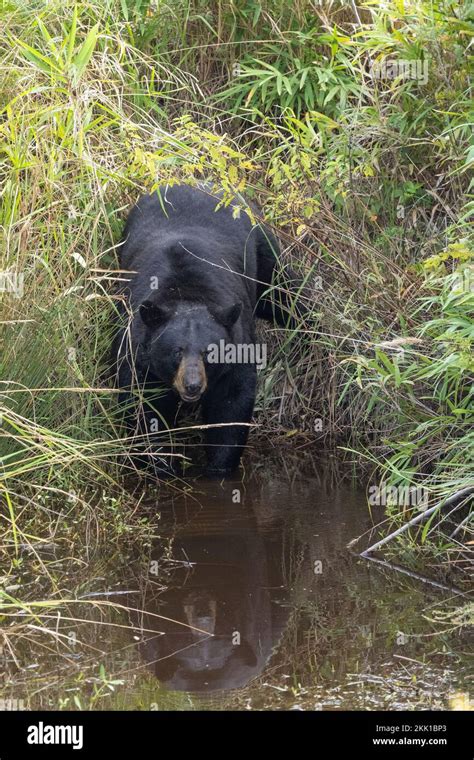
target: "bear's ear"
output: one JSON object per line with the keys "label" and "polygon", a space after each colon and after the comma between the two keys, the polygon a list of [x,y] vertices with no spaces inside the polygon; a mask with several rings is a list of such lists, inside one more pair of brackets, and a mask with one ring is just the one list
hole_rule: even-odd
{"label": "bear's ear", "polygon": [[155,304],[148,300],[146,300],[139,306],[139,311],[141,318],[147,327],[155,328],[164,323],[169,317],[169,312],[165,309]]}
{"label": "bear's ear", "polygon": [[238,302],[232,306],[216,310],[214,313],[216,320],[222,325],[227,328],[231,327],[235,324],[241,313],[242,307],[242,303]]}

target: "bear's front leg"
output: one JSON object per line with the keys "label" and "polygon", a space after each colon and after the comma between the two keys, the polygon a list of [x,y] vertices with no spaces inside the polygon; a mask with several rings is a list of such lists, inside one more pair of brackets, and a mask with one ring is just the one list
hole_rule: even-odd
{"label": "bear's front leg", "polygon": [[140,446],[143,451],[139,458],[141,464],[149,471],[153,472],[157,477],[176,474],[174,469],[177,459],[174,446],[173,435],[169,430],[176,427],[175,423],[178,405],[178,401],[174,392],[169,390],[157,391],[156,387],[150,389],[148,385],[143,391],[140,402],[137,406],[136,421],[136,433],[142,436]]}
{"label": "bear's front leg", "polygon": [[151,378],[135,377],[133,383],[130,374],[125,367],[119,374],[118,381],[120,388],[119,403],[124,415],[124,422],[133,439],[133,447],[132,462],[138,467],[154,473],[157,477],[173,473],[173,441],[169,429],[174,427],[178,404],[176,396],[171,390],[159,391],[156,382]]}
{"label": "bear's front leg", "polygon": [[221,379],[203,399],[202,408],[204,423],[208,425],[224,425],[220,427],[211,428],[205,431],[205,443],[207,459],[206,474],[215,477],[223,477],[230,474],[238,467],[243,449],[247,441],[249,429],[248,424],[232,425],[226,423],[251,423],[256,393],[256,365],[234,365],[228,374]]}

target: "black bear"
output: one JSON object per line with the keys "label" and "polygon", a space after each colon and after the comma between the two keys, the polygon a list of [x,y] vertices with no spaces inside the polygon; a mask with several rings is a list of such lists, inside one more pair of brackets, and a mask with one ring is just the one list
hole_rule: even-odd
{"label": "black bear", "polygon": [[[276,239],[268,229],[252,220],[236,199],[216,209],[222,197],[212,193],[208,185],[194,186],[175,184],[161,188],[154,194],[141,197],[130,213],[125,226],[120,256],[121,269],[131,271],[121,307],[129,316],[129,324],[122,327],[114,345],[121,403],[128,408],[128,420],[151,444],[151,459],[163,463],[162,456],[171,452],[165,431],[176,427],[178,405],[200,402],[204,425],[215,426],[204,429],[208,475],[227,476],[238,466],[247,438],[255,400],[257,368],[255,361],[246,361],[238,349],[255,345],[255,316],[276,320],[279,324],[289,324],[290,301],[283,288],[279,298],[270,301],[268,297],[279,251]],[[143,404],[136,406],[133,388],[141,389]]]}

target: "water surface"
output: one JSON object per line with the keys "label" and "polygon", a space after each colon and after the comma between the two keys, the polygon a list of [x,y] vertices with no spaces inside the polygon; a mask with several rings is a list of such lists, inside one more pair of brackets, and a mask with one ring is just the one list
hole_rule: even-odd
{"label": "water surface", "polygon": [[[260,452],[249,451],[239,477],[221,482],[196,478],[154,490],[139,484],[134,510],[150,523],[143,545],[117,540],[80,558],[44,548],[38,562],[30,557],[28,583],[33,599],[44,599],[45,572],[55,573],[55,588],[49,597],[77,598],[58,608],[38,609],[42,616],[21,629],[14,657],[7,656],[2,697],[20,699],[30,708],[182,710],[195,709],[439,709],[467,704],[467,641],[439,618],[458,603],[451,595],[405,575],[360,558],[348,544],[385,517],[380,511],[369,514],[365,489],[348,465],[293,447]],[[374,532],[357,545],[361,549],[377,537]]]}
{"label": "water surface", "polygon": [[449,596],[420,582],[360,559],[346,545],[384,518],[383,512],[369,514],[365,491],[342,465],[307,454],[274,452],[247,462],[244,477],[222,482],[198,480],[191,496],[175,496],[162,508],[163,538],[170,537],[170,554],[163,559],[163,541],[153,548],[150,563],[151,577],[161,577],[164,587],[147,582],[141,601],[144,611],[139,617],[140,654],[153,674],[169,691],[188,694],[190,704],[226,707],[316,709],[443,707],[462,687],[464,668],[428,619],[431,611]]}

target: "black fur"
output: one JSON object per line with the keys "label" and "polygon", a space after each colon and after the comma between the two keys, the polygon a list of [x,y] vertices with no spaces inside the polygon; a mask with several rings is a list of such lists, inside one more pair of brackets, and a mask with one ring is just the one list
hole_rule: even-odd
{"label": "black fur", "polygon": [[[128,406],[127,418],[130,425],[151,438],[151,452],[168,453],[166,429],[175,427],[179,398],[173,386],[182,356],[204,357],[209,343],[255,344],[255,315],[273,319],[285,326],[288,322],[288,299],[284,296],[275,303],[266,298],[279,252],[277,241],[268,229],[253,223],[245,212],[234,218],[234,204],[215,210],[220,198],[211,194],[207,187],[174,186],[163,188],[157,194],[141,197],[129,215],[124,232],[124,242],[121,248],[121,268],[134,272],[125,290],[126,304],[124,308],[131,316],[130,326],[121,328],[114,345],[121,403]],[[203,422],[208,425],[251,422],[256,392],[256,366],[252,364],[206,364],[207,388],[200,398]],[[237,467],[249,433],[246,425],[227,425],[205,430],[205,442],[209,474],[227,475]],[[143,388],[145,402],[140,414],[136,414],[132,393],[133,386]]]}

